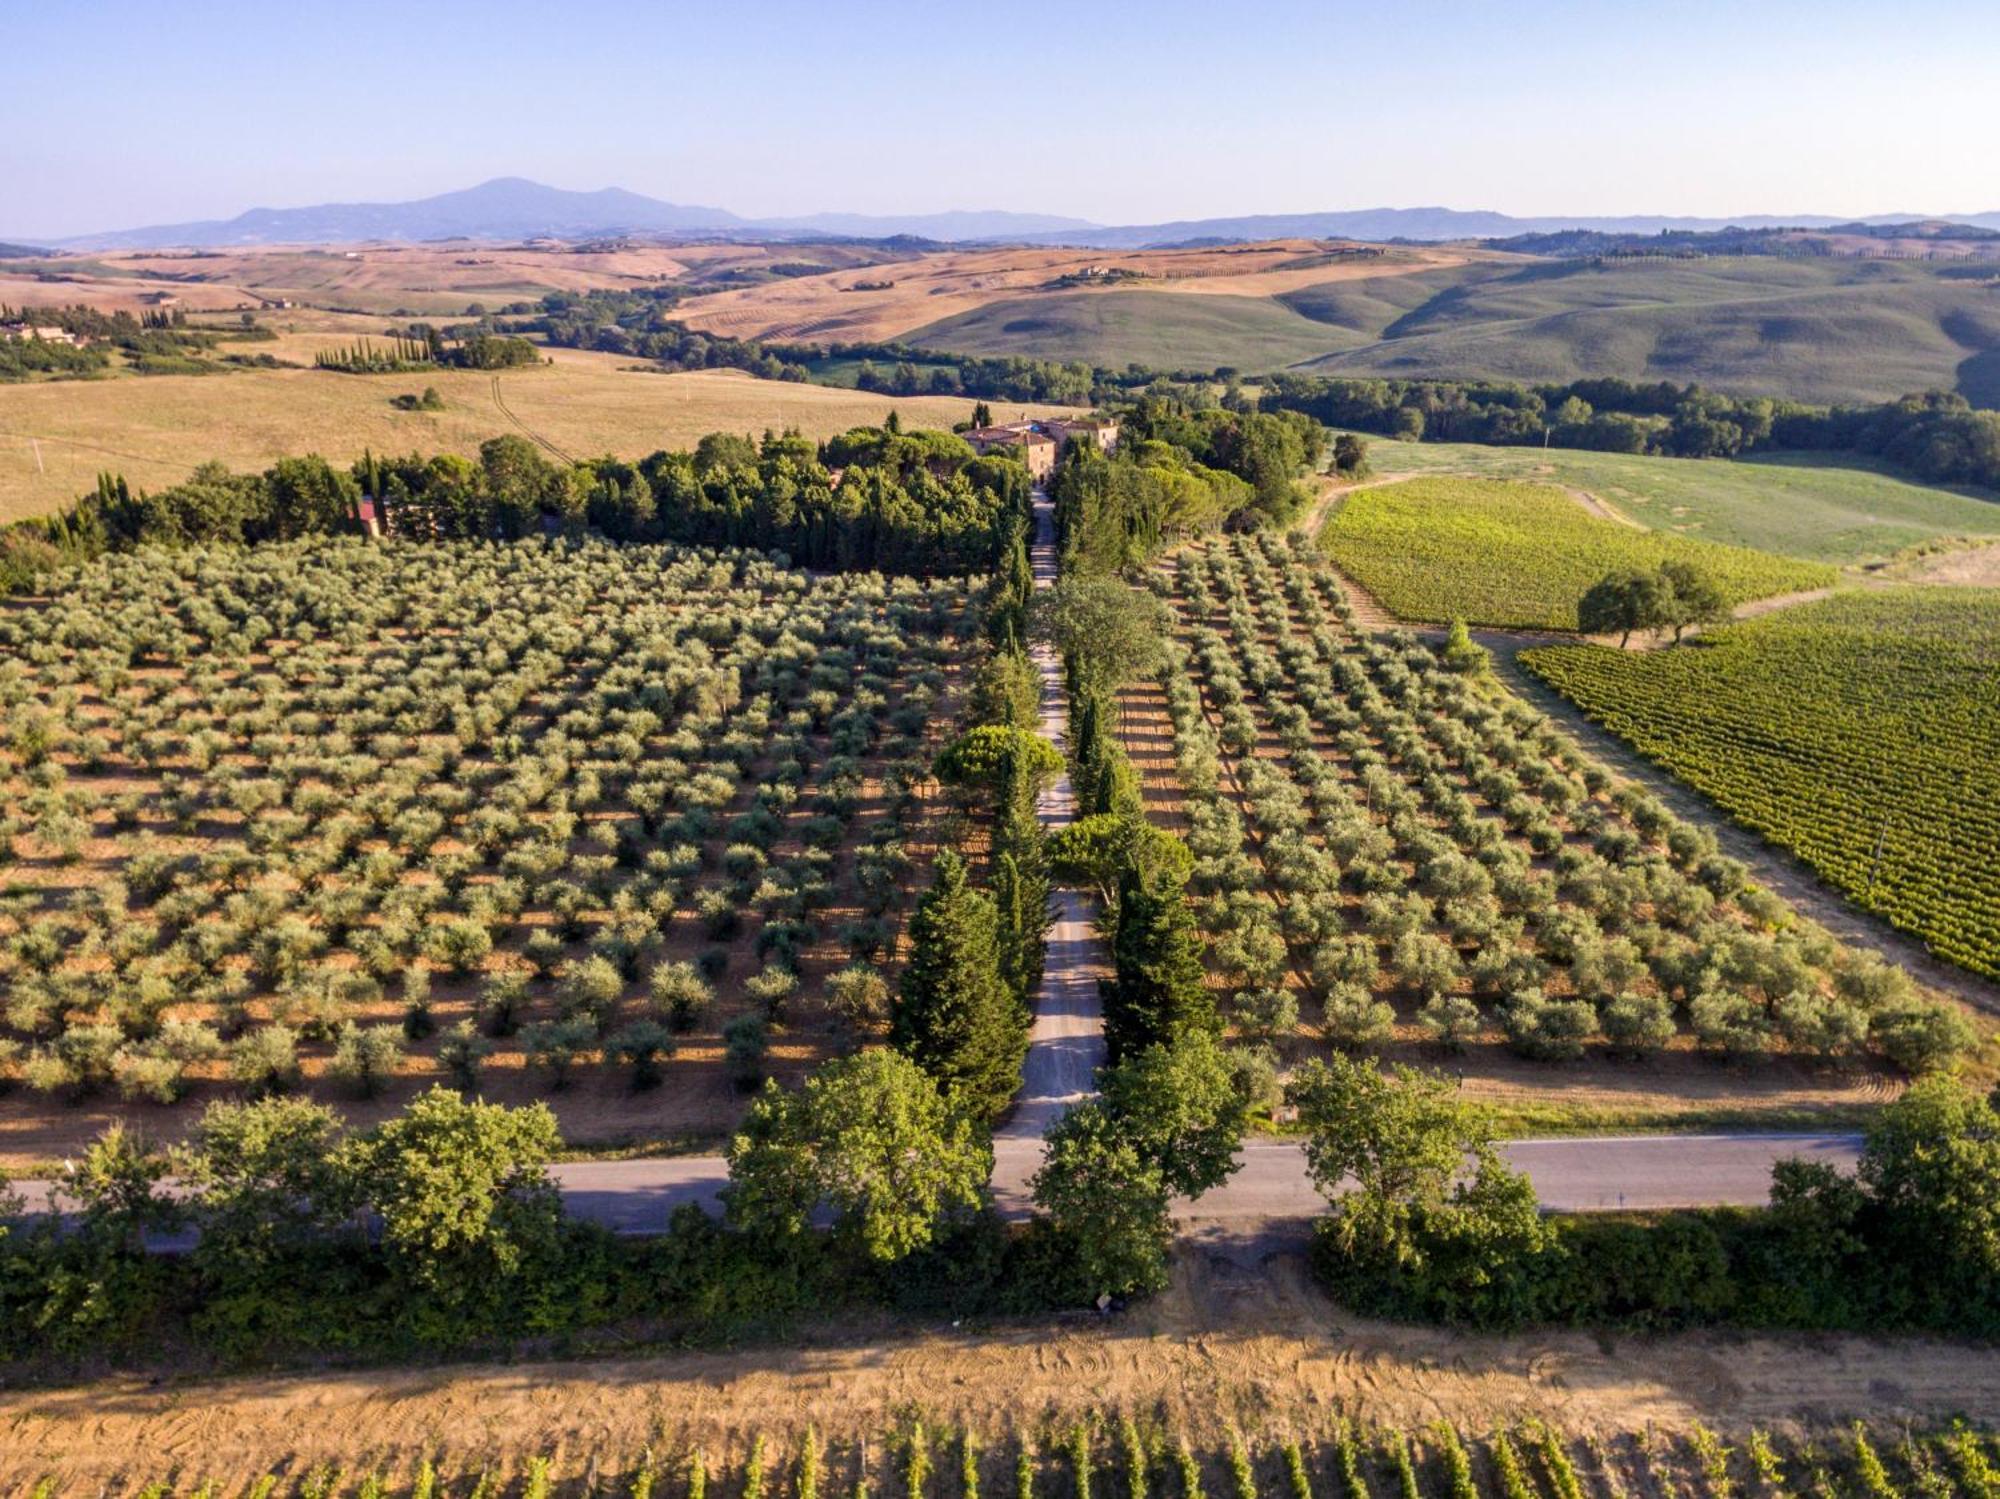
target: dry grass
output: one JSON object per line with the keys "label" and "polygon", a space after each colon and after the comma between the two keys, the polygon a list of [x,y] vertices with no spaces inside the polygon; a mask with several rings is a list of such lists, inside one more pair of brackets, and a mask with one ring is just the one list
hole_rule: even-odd
{"label": "dry grass", "polygon": [[[1208,1444],[1239,1430],[1261,1452],[1285,1435],[1315,1440],[1341,1418],[1409,1427],[1443,1417],[1476,1432],[1539,1416],[1566,1431],[1615,1439],[1637,1430],[1684,1431],[1695,1421],[1737,1435],[1750,1426],[1812,1432],[1850,1415],[1884,1422],[2000,1419],[2000,1363],[1984,1348],[1928,1340],[1698,1333],[1614,1339],[1567,1331],[1489,1337],[1371,1322],[1344,1312],[1311,1285],[1300,1256],[1284,1253],[1256,1272],[1238,1269],[1206,1238],[1177,1252],[1171,1289],[1117,1318],[922,1329],[874,1320],[825,1328],[776,1346],[395,1369],[319,1370],[194,1380],[128,1374],[67,1388],[27,1388],[0,1393],[0,1481],[17,1493],[50,1476],[65,1494],[134,1495],[149,1481],[177,1474],[183,1494],[205,1476],[240,1494],[253,1473],[330,1463],[353,1476],[384,1470],[399,1493],[422,1458],[440,1462],[461,1494],[484,1465],[518,1473],[528,1456],[545,1456],[576,1491],[615,1492],[605,1477],[649,1448],[663,1460],[699,1446],[711,1463],[739,1463],[753,1433],[764,1434],[785,1477],[809,1425],[826,1441],[879,1443],[919,1414],[940,1437],[967,1426],[991,1443],[1060,1430],[1091,1413],[1119,1408]],[[881,1492],[903,1493],[894,1450],[874,1449]],[[677,1478],[656,1491],[683,1493]]]}
{"label": "dry grass", "polygon": [[[1336,281],[1402,275],[1461,264],[1480,255],[1459,249],[1400,247],[1373,258],[1292,265],[1324,254],[1327,247],[1313,240],[1285,240],[1255,245],[1123,252],[1096,250],[1025,248],[949,251],[902,263],[802,277],[708,295],[686,305],[680,315],[691,326],[739,338],[864,341],[890,339],[943,319],[1047,287],[1053,280],[1094,267],[1135,272],[1144,279],[1110,282],[1105,288],[1264,298]],[[1102,292],[1087,286],[1048,293],[1052,296],[1092,296]],[[892,283],[876,290],[855,290],[856,283]]]}
{"label": "dry grass", "polygon": [[65,279],[47,280],[19,267],[0,275],[0,302],[18,306],[85,302],[108,309],[139,309],[147,293],[168,292],[190,310],[230,309],[283,300],[383,314],[398,311],[460,317],[474,301],[491,308],[557,291],[638,288],[733,268],[751,269],[770,262],[809,260],[833,266],[878,262],[888,253],[872,247],[703,244],[582,248],[558,244],[504,245],[459,242],[437,245],[286,246],[226,251],[129,252],[55,257],[35,267]]}
{"label": "dry grass", "polygon": [[[216,458],[237,469],[261,469],[281,456],[317,452],[336,462],[351,462],[364,452],[475,452],[482,441],[503,433],[527,431],[571,456],[640,457],[660,449],[688,446],[706,432],[795,427],[816,440],[883,417],[893,405],[907,426],[946,427],[969,418],[973,402],[945,397],[892,398],[823,386],[764,381],[724,370],[670,375],[636,368],[618,356],[555,349],[552,365],[499,375],[448,370],[408,375],[358,376],[302,369],[0,386],[0,521],[49,512],[91,487],[100,470],[122,471],[133,484],[155,489],[182,480],[198,463]],[[341,342],[344,335],[304,331],[245,348],[305,362],[318,344]],[[448,405],[441,413],[398,412],[390,398],[434,384]]]}

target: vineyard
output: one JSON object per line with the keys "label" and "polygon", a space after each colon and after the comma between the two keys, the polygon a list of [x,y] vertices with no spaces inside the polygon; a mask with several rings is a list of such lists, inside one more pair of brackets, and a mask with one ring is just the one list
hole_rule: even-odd
{"label": "vineyard", "polygon": [[1797,854],[1851,899],[1921,938],[1939,955],[1988,977],[2000,977],[2000,777],[1992,747],[2000,742],[2000,595],[1981,591],[1913,588],[1829,600],[1729,627],[1706,637],[1701,648],[1632,655],[1588,646],[1560,646],[1525,652],[1521,662],[1635,748],[1704,792],[1739,821]]}
{"label": "vineyard", "polygon": [[208,1473],[200,1463],[140,1468],[109,1482],[28,1477],[11,1491],[28,1499],[64,1499],[68,1496],[216,1499],[707,1499],[979,1499],[988,1495],[1029,1499],[1408,1499],[1915,1499],[1990,1499],[2000,1488],[1994,1439],[1962,1424],[1929,1428],[1851,1425],[1782,1436],[1754,1428],[1728,1437],[1699,1424],[1677,1434],[1650,1428],[1622,1435],[1571,1434],[1534,1419],[1480,1433],[1439,1421],[1417,1427],[1369,1427],[1339,1418],[1314,1435],[1229,1435],[1214,1442],[1192,1440],[1177,1424],[1125,1415],[1031,1421],[994,1438],[913,1418],[868,1437],[826,1440],[812,1426],[784,1437],[760,1431],[716,1449],[665,1436],[635,1453],[576,1452],[483,1460],[449,1454],[401,1455],[345,1468],[322,1462],[238,1473]]}
{"label": "vineyard", "polygon": [[851,574],[815,579],[743,553],[588,543],[370,545],[351,540],[105,556],[49,599],[0,614],[0,703],[6,708],[1,1067],[13,1079],[14,1151],[33,1151],[50,1099],[161,1108],[181,1100],[306,1088],[369,1113],[440,1080],[503,1099],[550,1092],[570,1134],[724,1130],[746,1085],[811,1065],[878,1021],[911,874],[943,813],[924,797],[930,764],[953,711],[959,662],[978,617],[965,584]]}
{"label": "vineyard", "polygon": [[1636,1059],[1692,1050],[1741,1061],[1785,1055],[1814,1064],[1871,1057],[1916,1072],[1948,1060],[1973,1040],[1962,1013],[1921,996],[1904,972],[1842,947],[1747,878],[1707,831],[1681,823],[1647,793],[1614,780],[1538,714],[1407,635],[1359,635],[1333,569],[1303,543],[1265,535],[1186,547],[1153,580],[1178,620],[1158,689],[1170,727],[1176,798],[1153,809],[1182,828],[1195,860],[1190,888],[1208,939],[1208,967],[1239,1036],[1293,1053],[1316,1037],[1340,1047],[1430,1044],[1452,1050],[1503,1045],[1529,1060]]}
{"label": "vineyard", "polygon": [[1473,623],[1504,627],[1577,629],[1577,602],[1590,585],[1617,568],[1653,569],[1666,562],[1694,563],[1712,577],[1727,604],[1832,585],[1837,573],[1830,567],[1633,527],[1592,516],[1559,488],[1537,484],[1439,476],[1362,489],[1347,495],[1320,533],[1325,551],[1344,571],[1400,619],[1443,623],[1459,616]]}

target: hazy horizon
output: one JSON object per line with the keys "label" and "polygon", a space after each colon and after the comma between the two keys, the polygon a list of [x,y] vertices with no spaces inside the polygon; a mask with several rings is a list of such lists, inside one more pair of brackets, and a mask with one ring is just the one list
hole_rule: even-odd
{"label": "hazy horizon", "polygon": [[1422,0],[1401,8],[1284,2],[1226,15],[1180,0],[1145,7],[1024,4],[1005,17],[950,15],[899,0],[810,5],[778,0],[751,10],[579,0],[550,37],[544,10],[512,0],[408,10],[373,1],[296,7],[281,39],[246,0],[161,9],[114,1],[12,17],[17,53],[37,59],[0,95],[0,233],[47,239],[331,202],[400,202],[511,175],[585,191],[610,186],[753,218],[1001,210],[1124,224],[1274,213],[1438,206],[1538,217],[1968,214],[2000,210],[2000,181],[1985,158],[1992,59],[2000,56],[2000,6],[1940,0],[1918,26],[1859,0],[1781,1],[1749,12],[1707,0],[1672,9],[1562,2],[1519,15],[1456,0]]}

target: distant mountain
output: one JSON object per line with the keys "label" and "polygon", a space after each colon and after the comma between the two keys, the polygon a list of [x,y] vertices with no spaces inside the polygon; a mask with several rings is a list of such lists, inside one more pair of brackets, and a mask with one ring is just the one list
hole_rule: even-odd
{"label": "distant mountain", "polygon": [[[1032,235],[1032,242],[1124,249],[1194,243],[1220,243],[1290,238],[1435,241],[1480,239],[1503,240],[1521,236],[1582,232],[1621,236],[1712,232],[1726,229],[1831,228],[1856,222],[1828,215],[1757,215],[1720,218],[1685,216],[1575,216],[1519,217],[1496,212],[1424,207],[1259,215],[1096,228],[1081,232]],[[1952,217],[1951,222],[1982,227],[2000,227],[2000,212]],[[1924,215],[1882,215],[1862,222],[1870,225],[1907,223]]]}
{"label": "distant mountain", "polygon": [[[1827,228],[1852,221],[1825,215],[1751,216],[1732,219],[1664,216],[1577,216],[1517,217],[1496,212],[1424,207],[1241,216],[1109,227],[1062,216],[993,210],[957,210],[931,214],[871,215],[834,212],[753,220],[717,207],[679,205],[617,188],[577,193],[518,178],[498,178],[471,188],[407,202],[331,204],[285,209],[257,208],[230,219],[150,226],[80,236],[57,242],[62,249],[220,248],[280,243],[334,243],[378,240],[589,238],[622,234],[715,234],[748,239],[824,237],[883,239],[901,236],[948,243],[1029,243],[1114,248],[1286,238],[1429,241],[1502,238],[1580,231],[1625,235],[1786,227]],[[1957,223],[2000,229],[2000,211],[1951,217]],[[1925,219],[1925,214],[1896,214],[1866,219],[1870,225]]]}
{"label": "distant mountain", "polygon": [[81,236],[61,242],[66,249],[107,250],[176,246],[214,248],[280,243],[328,243],[373,240],[422,240],[452,238],[511,239],[537,236],[578,237],[615,232],[677,232],[731,229],[745,222],[725,209],[679,206],[613,187],[594,192],[569,192],[517,178],[498,178],[472,188],[407,202],[334,204],[288,209],[257,208],[230,219],[153,226]]}
{"label": "distant mountain", "polygon": [[918,215],[867,215],[836,213],[753,221],[722,208],[678,205],[613,187],[593,192],[566,191],[518,178],[500,178],[467,189],[408,202],[333,204],[287,209],[255,208],[232,219],[149,226],[80,236],[59,242],[64,249],[97,251],[161,247],[220,248],[281,243],[332,243],[374,240],[417,241],[448,239],[586,238],[622,234],[726,233],[751,237],[831,236],[875,239],[902,236],[949,242],[1003,239],[1091,228],[1085,221],[1052,215],[964,210]]}
{"label": "distant mountain", "polygon": [[758,220],[754,227],[764,230],[806,232],[857,238],[886,238],[904,236],[947,242],[988,241],[1017,242],[1029,236],[1086,232],[1096,229],[1089,221],[1061,216],[1003,211],[957,210],[921,215],[872,215],[824,213],[801,217]]}
{"label": "distant mountain", "polygon": [[46,250],[22,244],[0,242],[0,259],[34,258],[46,255]]}

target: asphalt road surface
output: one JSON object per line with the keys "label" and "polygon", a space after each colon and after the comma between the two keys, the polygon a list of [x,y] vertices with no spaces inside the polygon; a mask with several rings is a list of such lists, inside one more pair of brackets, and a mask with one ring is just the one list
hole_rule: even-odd
{"label": "asphalt road surface", "polygon": [[[1501,1155],[1528,1174],[1544,1207],[1564,1211],[1664,1209],[1703,1206],[1757,1206],[1767,1201],[1773,1163],[1794,1156],[1851,1170],[1859,1154],[1860,1136],[1846,1134],[1718,1134],[1526,1139],[1502,1142]],[[552,1168],[572,1212],[626,1233],[656,1232],[679,1205],[692,1202],[714,1210],[727,1172],[721,1157],[682,1157],[564,1164]],[[1224,1185],[1176,1211],[1213,1222],[1311,1218],[1324,1206],[1307,1175],[1299,1141],[1261,1138],[1245,1142],[1240,1168]],[[1003,1215],[1026,1216],[1028,1182],[1040,1158],[1040,1140],[1003,1136],[995,1140],[994,1198]]]}

